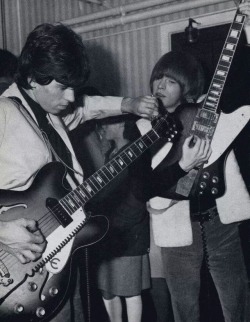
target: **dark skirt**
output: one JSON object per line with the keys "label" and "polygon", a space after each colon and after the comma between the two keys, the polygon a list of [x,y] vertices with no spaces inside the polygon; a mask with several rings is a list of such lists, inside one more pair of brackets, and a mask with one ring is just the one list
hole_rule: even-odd
{"label": "dark skirt", "polygon": [[139,295],[142,290],[150,288],[150,269],[149,258],[148,254],[140,256],[131,256],[117,257],[107,260],[103,260],[99,266],[97,271],[98,287],[100,290],[105,291],[113,295],[126,297]]}

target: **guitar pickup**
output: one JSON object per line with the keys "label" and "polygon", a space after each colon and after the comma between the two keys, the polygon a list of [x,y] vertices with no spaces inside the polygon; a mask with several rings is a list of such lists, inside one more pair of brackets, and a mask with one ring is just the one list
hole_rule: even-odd
{"label": "guitar pickup", "polygon": [[66,211],[60,204],[56,199],[52,198],[47,198],[46,201],[46,206],[49,210],[54,216],[58,221],[64,228],[68,226],[73,220],[69,214]]}

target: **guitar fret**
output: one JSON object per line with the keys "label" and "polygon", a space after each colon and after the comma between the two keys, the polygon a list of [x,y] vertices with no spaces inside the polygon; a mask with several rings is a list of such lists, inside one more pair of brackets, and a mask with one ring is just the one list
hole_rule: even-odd
{"label": "guitar fret", "polygon": [[216,82],[220,81],[222,86],[222,88],[225,82],[225,77],[224,76],[214,75],[214,79]]}
{"label": "guitar fret", "polygon": [[220,94],[220,92],[215,90],[211,90],[210,93],[211,94],[216,95],[214,96],[219,96]]}
{"label": "guitar fret", "polygon": [[131,160],[127,154],[126,151],[122,151],[124,152],[120,155],[123,161],[126,165],[129,164]]}
{"label": "guitar fret", "polygon": [[234,22],[233,23],[231,28],[236,32],[237,32],[237,36],[239,37],[240,36],[239,32],[240,32],[243,26],[242,24],[236,21]]}
{"label": "guitar fret", "polygon": [[126,150],[122,153],[122,156],[125,162],[128,163],[129,163],[137,157],[134,152],[130,149]]}
{"label": "guitar fret", "polygon": [[70,194],[71,197],[77,205],[78,207],[79,208],[81,204],[81,201],[77,195],[73,190]]}
{"label": "guitar fret", "polygon": [[84,183],[82,185],[82,189],[84,189],[84,193],[85,193],[88,199],[90,199],[92,197],[92,193],[93,193],[92,189],[85,180]]}
{"label": "guitar fret", "polygon": [[227,38],[227,42],[235,45],[237,44],[238,40],[237,38],[231,37],[230,36]]}
{"label": "guitar fret", "polygon": [[215,83],[215,82],[211,85],[217,89],[221,89],[222,88],[222,84],[218,83]]}
{"label": "guitar fret", "polygon": [[65,199],[60,200],[60,202],[59,202],[61,205],[65,210],[67,212],[70,214],[72,213],[72,209],[71,209],[69,204],[65,201],[68,201],[64,198]]}
{"label": "guitar fret", "polygon": [[209,102],[206,101],[205,105],[209,107],[214,107],[217,105],[213,104],[215,103]]}
{"label": "guitar fret", "polygon": [[134,149],[132,149],[132,147],[128,149],[126,149],[126,152],[132,161],[136,156],[137,158],[137,155]]}
{"label": "guitar fret", "polygon": [[123,157],[122,159],[119,155],[119,157],[115,158],[116,163],[120,166],[121,169],[124,169],[127,165],[123,159]]}
{"label": "guitar fret", "polygon": [[64,199],[67,203],[67,208],[68,208],[67,212],[71,213],[70,214],[74,213],[75,209],[76,211],[77,209],[75,205],[72,201],[69,195],[69,193]]}
{"label": "guitar fret", "polygon": [[80,189],[80,187],[77,187],[75,190],[75,192],[81,201],[82,204],[85,204],[87,201],[88,200],[86,196]]}
{"label": "guitar fret", "polygon": [[239,38],[239,34],[240,34],[238,30],[232,29],[230,33],[229,37],[237,38],[238,39]]}
{"label": "guitar fret", "polygon": [[150,134],[152,138],[154,135],[154,133],[156,137],[152,140],[154,141],[159,138],[159,136],[155,130],[153,130],[149,132],[149,136]]}
{"label": "guitar fret", "polygon": [[105,186],[109,181],[106,176],[102,175],[102,173],[98,173],[93,175],[96,181],[100,186],[101,187]]}
{"label": "guitar fret", "polygon": [[218,65],[218,69],[223,70],[221,71],[228,72],[229,71],[229,67],[228,66],[224,66],[220,64]]}
{"label": "guitar fret", "polygon": [[232,59],[233,58],[227,55],[222,55],[221,60],[227,62],[231,62]]}
{"label": "guitar fret", "polygon": [[230,56],[232,57],[234,53],[232,50],[227,50],[229,49],[224,48],[222,52],[223,55]]}
{"label": "guitar fret", "polygon": [[80,195],[82,200],[86,203],[87,202],[89,198],[88,197],[84,192],[83,190],[82,192],[82,188],[80,185],[78,188],[77,186],[77,190],[76,188],[78,194]]}
{"label": "guitar fret", "polygon": [[106,165],[101,171],[106,178],[107,178],[108,182],[113,179],[113,169],[111,172],[112,166]]}
{"label": "guitar fret", "polygon": [[95,178],[92,176],[90,177],[86,180],[86,181],[94,192],[95,193],[99,191],[98,185],[99,185],[97,181],[93,180]]}
{"label": "guitar fret", "polygon": [[216,73],[217,76],[226,77],[227,73],[225,71],[221,70],[217,70]]}
{"label": "guitar fret", "polygon": [[89,195],[91,198],[94,194],[94,192],[92,188],[89,183],[89,180],[85,180],[85,182],[83,183],[85,190],[86,193],[89,194]]}
{"label": "guitar fret", "polygon": [[66,199],[68,203],[72,210],[76,210],[78,209],[77,205],[78,206],[75,202],[76,201],[72,198],[71,193],[67,195]]}
{"label": "guitar fret", "polygon": [[118,170],[114,167],[117,166],[115,162],[113,161],[111,161],[107,167],[112,175],[114,176],[112,177],[116,176],[116,175],[118,172]]}
{"label": "guitar fret", "polygon": [[224,66],[228,68],[228,70],[230,66],[230,62],[224,61],[222,60],[219,62],[220,66]]}
{"label": "guitar fret", "polygon": [[245,16],[239,13],[238,13],[235,18],[235,21],[239,23],[243,24],[245,19]]}
{"label": "guitar fret", "polygon": [[147,148],[143,141],[144,140],[138,140],[136,143],[136,145],[140,151],[143,151]]}
{"label": "guitar fret", "polygon": [[138,140],[134,142],[133,146],[133,150],[136,156],[140,155],[141,154],[141,150],[138,146],[137,144],[139,140],[138,138]]}
{"label": "guitar fret", "polygon": [[120,173],[121,168],[120,167],[118,163],[117,163],[115,159],[114,158],[111,162],[111,164],[114,169],[116,173],[116,174]]}
{"label": "guitar fret", "polygon": [[216,98],[211,96],[207,96],[207,99],[213,102],[217,102],[219,100]]}

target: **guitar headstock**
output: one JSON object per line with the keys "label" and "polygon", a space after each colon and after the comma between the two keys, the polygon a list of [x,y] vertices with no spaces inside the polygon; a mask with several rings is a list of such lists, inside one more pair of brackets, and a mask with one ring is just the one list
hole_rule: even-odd
{"label": "guitar headstock", "polygon": [[166,139],[170,142],[173,142],[176,138],[180,131],[180,127],[179,123],[175,117],[170,114],[166,114],[163,116],[161,115],[156,118],[152,121],[152,126],[154,131],[161,137]]}

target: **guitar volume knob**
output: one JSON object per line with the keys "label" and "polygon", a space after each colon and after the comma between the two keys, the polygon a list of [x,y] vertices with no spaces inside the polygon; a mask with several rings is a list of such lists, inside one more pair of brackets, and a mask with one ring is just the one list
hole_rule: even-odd
{"label": "guitar volume knob", "polygon": [[208,172],[204,172],[202,175],[203,178],[205,179],[209,179],[210,176]]}
{"label": "guitar volume knob", "polygon": [[207,185],[206,184],[205,182],[201,182],[200,185],[200,187],[203,191],[205,189]]}
{"label": "guitar volume knob", "polygon": [[216,184],[217,183],[219,182],[219,178],[217,176],[213,176],[212,178],[212,182]]}
{"label": "guitar volume knob", "polygon": [[54,287],[51,287],[49,290],[49,294],[53,297],[57,295],[59,291],[58,288]]}
{"label": "guitar volume knob", "polygon": [[46,312],[44,308],[43,307],[39,307],[36,309],[36,313],[37,317],[41,318],[45,316]]}
{"label": "guitar volume knob", "polygon": [[23,312],[24,310],[24,308],[22,304],[16,304],[14,308],[14,312],[17,314],[19,314]]}
{"label": "guitar volume knob", "polygon": [[212,188],[211,191],[212,194],[214,195],[218,194],[218,189],[216,188]]}
{"label": "guitar volume knob", "polygon": [[29,282],[28,284],[28,288],[31,292],[35,292],[36,291],[38,287],[36,283],[32,282]]}

